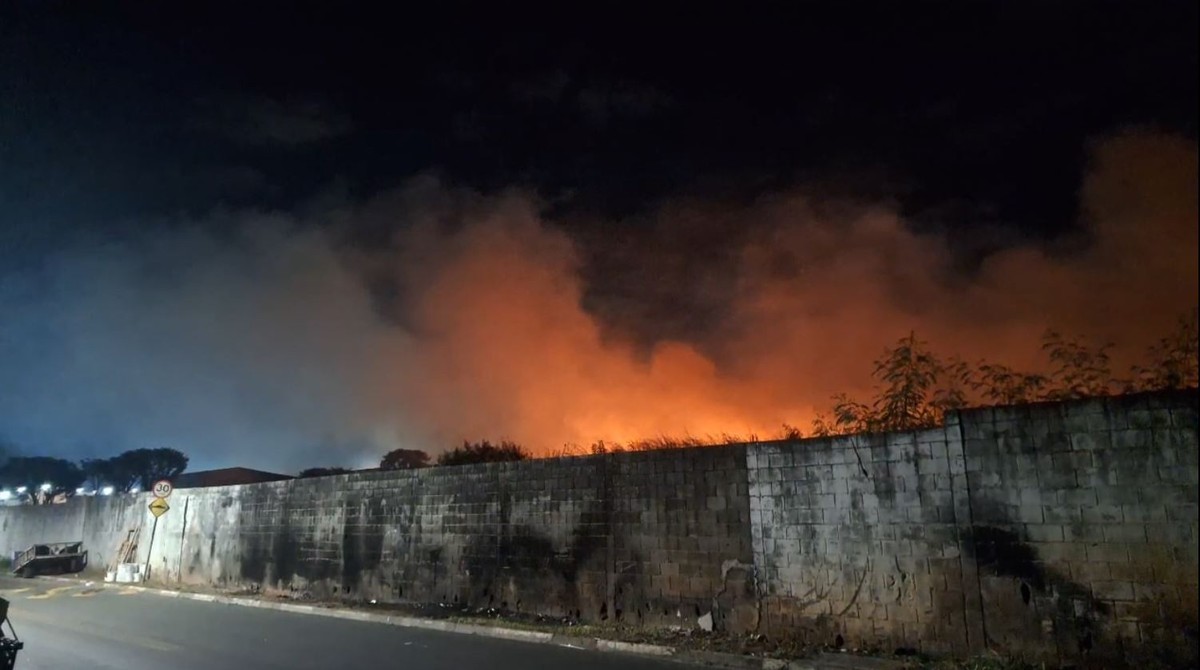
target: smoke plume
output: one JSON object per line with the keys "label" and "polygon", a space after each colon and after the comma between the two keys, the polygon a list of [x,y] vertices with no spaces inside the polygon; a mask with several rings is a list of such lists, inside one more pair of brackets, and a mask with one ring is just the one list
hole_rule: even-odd
{"label": "smoke plume", "polygon": [[663,204],[643,227],[603,236],[544,216],[536,196],[518,191],[480,195],[423,178],[364,203],[314,209],[302,216],[243,214],[153,230],[117,241],[64,248],[36,269],[0,273],[0,435],[23,451],[80,457],[168,445],[192,454],[195,469],[239,465],[291,471],[314,465],[372,466],[383,452],[400,446],[437,452],[463,439],[509,438],[542,453],[572,443],[686,434],[775,433],[784,422],[805,427],[833,393],[865,391],[873,360],[883,347],[914,329],[938,350],[1019,365],[1035,363],[1041,331],[1050,326],[1116,342],[1135,354],[1197,303],[1197,153],[1192,140],[1135,131],[1097,143],[1081,183],[1079,233],[1050,244],[1013,244],[965,271],[947,237],[916,233],[892,211],[873,205],[824,202],[786,191],[737,208],[693,199]]}

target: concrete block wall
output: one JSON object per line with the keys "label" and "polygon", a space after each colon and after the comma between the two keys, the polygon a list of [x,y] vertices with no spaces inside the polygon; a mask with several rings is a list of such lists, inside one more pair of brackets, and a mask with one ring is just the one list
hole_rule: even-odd
{"label": "concrete block wall", "polygon": [[120,544],[121,528],[134,528],[138,522],[141,496],[131,494],[118,496],[74,498],[68,504],[7,507],[0,508],[0,555],[11,558],[15,552],[21,551],[36,543],[49,543],[82,541],[89,554],[89,565],[99,567],[112,561]]}
{"label": "concrete block wall", "polygon": [[999,651],[1037,657],[1075,658],[1082,656],[1129,657],[1140,649],[1185,656],[1195,653],[1196,638],[1198,451],[1196,393],[1144,395],[966,411],[961,416],[973,525],[972,542],[963,547],[977,560],[988,646]]}
{"label": "concrete block wall", "polygon": [[71,504],[69,505],[54,505],[11,507],[0,508],[0,545],[3,549],[2,556],[12,558],[15,553],[26,549],[32,544],[40,542],[71,542],[83,540],[84,530],[85,508],[83,504]]}
{"label": "concrete block wall", "polygon": [[945,427],[926,431],[392,472],[371,472],[265,484],[176,491],[156,528],[145,495],[76,499],[64,505],[0,508],[0,549],[8,555],[35,542],[85,540],[96,567],[108,563],[125,529],[142,524],[141,556],[153,580],[292,592],[301,596],[459,604],[633,625],[712,625],[717,629],[860,647],[966,653],[993,650],[1040,659],[1135,658],[1149,651],[1196,658],[1198,397],[1194,390],[1072,402],[971,410],[951,416]]}
{"label": "concrete block wall", "polygon": [[750,500],[746,472],[746,446],[731,446],[620,454],[603,457],[608,469],[612,504],[613,584],[614,615],[633,624],[695,626],[699,618],[711,615],[715,628],[740,631],[756,630],[759,623],[750,528]]}
{"label": "concrete block wall", "polygon": [[977,592],[972,564],[964,564],[960,538],[970,530],[964,484],[961,445],[954,426],[921,432],[854,436],[751,446],[748,453],[752,532],[767,632],[778,634],[799,634],[816,644],[845,644],[858,648],[908,648],[935,651],[967,651],[973,634],[980,640]]}
{"label": "concrete block wall", "polygon": [[757,625],[744,448],[735,446],[391,472],[374,472],[255,485],[179,491],[171,499],[172,510],[159,520],[150,562],[153,579],[257,588],[323,597],[445,603],[641,625],[675,624],[694,625],[700,616],[712,616],[715,625],[752,631]]}

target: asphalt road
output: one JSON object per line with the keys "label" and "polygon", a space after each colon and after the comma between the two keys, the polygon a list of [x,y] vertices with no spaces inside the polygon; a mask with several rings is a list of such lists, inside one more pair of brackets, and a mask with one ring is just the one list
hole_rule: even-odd
{"label": "asphalt road", "polygon": [[208,670],[224,668],[299,670],[303,669],[402,668],[410,670],[566,668],[572,670],[687,670],[686,664],[615,653],[488,638],[165,597],[134,590],[47,581],[0,578],[0,595],[11,601],[9,616],[26,647],[19,655],[15,670]]}

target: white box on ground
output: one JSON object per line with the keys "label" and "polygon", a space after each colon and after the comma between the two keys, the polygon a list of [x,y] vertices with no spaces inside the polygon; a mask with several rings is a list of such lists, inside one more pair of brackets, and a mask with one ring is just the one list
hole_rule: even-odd
{"label": "white box on ground", "polygon": [[144,580],[143,565],[139,563],[122,563],[117,566],[117,570],[115,576],[116,583],[138,583]]}

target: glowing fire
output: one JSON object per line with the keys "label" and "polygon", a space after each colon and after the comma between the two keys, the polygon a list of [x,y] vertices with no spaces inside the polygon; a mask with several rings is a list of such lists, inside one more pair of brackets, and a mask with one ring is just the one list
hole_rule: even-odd
{"label": "glowing fire", "polygon": [[[488,204],[489,215],[454,234],[412,240],[422,254],[442,259],[405,280],[421,288],[414,315],[420,342],[406,344],[396,368],[422,383],[401,385],[427,440],[446,445],[463,438],[508,437],[542,450],[600,439],[626,441],[660,435],[777,434],[784,422],[806,428],[834,392],[863,392],[874,356],[914,328],[938,350],[1025,366],[1038,358],[1039,335],[1049,325],[1141,346],[1168,329],[1174,318],[1197,302],[1195,147],[1169,138],[1135,136],[1112,141],[1098,153],[1084,188],[1096,238],[1092,248],[1062,260],[1027,246],[992,256],[975,277],[954,277],[944,240],[916,235],[892,213],[865,208],[833,221],[813,213],[802,198],[782,198],[737,214],[769,221],[767,236],[745,243],[739,254],[734,297],[718,334],[704,333],[689,342],[660,342],[646,358],[624,341],[604,338],[597,318],[581,307],[583,289],[570,238],[540,222],[527,201],[512,197]],[[772,259],[784,254],[791,270],[781,274]],[[1172,240],[1169,261],[1163,261],[1162,239]]]}
{"label": "glowing fire", "polygon": [[[750,207],[697,202],[666,205],[657,216],[656,245],[626,251],[607,241],[582,243],[539,217],[533,199],[518,193],[483,197],[421,182],[338,217],[395,218],[399,236],[389,248],[354,251],[334,242],[328,227],[254,218],[233,243],[194,232],[173,232],[55,259],[35,301],[13,300],[23,289],[0,291],[7,323],[0,361],[11,400],[0,408],[0,422],[17,441],[57,436],[66,444],[94,442],[99,427],[116,427],[111,443],[180,445],[215,461],[274,467],[284,458],[298,466],[336,462],[334,450],[375,457],[393,447],[444,449],[463,439],[512,439],[542,453],[599,440],[624,442],[664,435],[777,434],[785,422],[805,429],[834,393],[868,392],[873,357],[913,329],[937,351],[1026,367],[1038,358],[1039,334],[1048,326],[1114,341],[1136,353],[1198,302],[1196,148],[1191,140],[1134,133],[1099,144],[1080,193],[1090,246],[1070,254],[1052,255],[1033,245],[1011,245],[968,275],[951,264],[955,255],[940,235],[918,235],[892,211],[864,206],[816,209],[802,196],[783,193]],[[675,329],[673,339],[661,336],[649,296],[711,307],[706,325]],[[581,251],[627,254],[620,277],[584,272]],[[383,316],[363,277],[383,278],[401,289]],[[721,222],[703,254],[686,246],[698,217]],[[722,267],[667,273],[698,258],[717,258]],[[620,300],[604,294],[614,281]]]}

